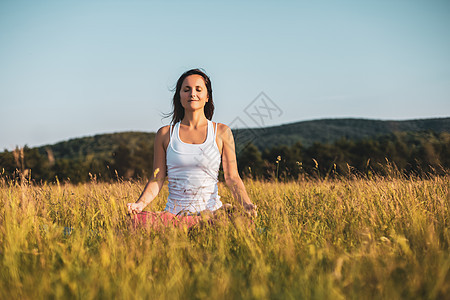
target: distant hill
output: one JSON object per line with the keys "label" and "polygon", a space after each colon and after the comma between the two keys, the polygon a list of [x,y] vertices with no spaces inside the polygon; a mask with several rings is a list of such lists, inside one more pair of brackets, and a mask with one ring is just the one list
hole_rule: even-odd
{"label": "distant hill", "polygon": [[42,146],[38,148],[39,153],[47,155],[47,149],[51,149],[55,158],[78,159],[82,159],[90,155],[94,155],[96,158],[107,159],[111,157],[112,153],[118,149],[120,145],[124,145],[131,149],[135,149],[144,144],[153,146],[155,135],[155,133],[138,132],[121,132],[119,133],[103,134],[87,137],[77,138],[51,145]]}
{"label": "distant hill", "polygon": [[[299,141],[307,147],[315,142],[330,143],[343,138],[351,140],[359,140],[367,138],[373,138],[398,132],[433,132],[437,133],[450,132],[450,118],[437,118],[433,119],[427,119],[400,121],[387,121],[360,119],[325,119],[299,122],[263,128],[234,129],[233,132],[238,148],[251,141],[260,151],[278,145],[285,145],[290,146]],[[119,132],[121,133],[102,134],[89,137],[77,138],[51,145],[42,146],[37,149],[42,154],[47,154],[46,149],[51,149],[55,158],[82,159],[90,154],[98,158],[109,158],[113,152],[117,150],[120,145],[124,145],[131,150],[154,144],[155,133],[139,132]]]}
{"label": "distant hill", "polygon": [[315,142],[326,143],[330,143],[343,138],[350,140],[359,140],[369,138],[373,138],[398,132],[425,132],[429,131],[437,133],[450,132],[450,118],[436,118],[432,119],[426,119],[399,121],[388,121],[361,119],[325,119],[309,121],[304,121],[277,126],[262,128],[254,128],[234,130],[236,144],[239,145],[250,141],[261,150],[278,145],[286,145],[290,146],[299,141],[306,147],[310,146]]}
{"label": "distant hill", "polygon": [[[296,178],[301,174],[328,174],[332,165],[337,174],[350,174],[349,164],[357,172],[365,172],[369,170],[378,174],[385,174],[384,165],[387,159],[404,172],[412,174],[446,174],[450,168],[450,118],[398,121],[383,121],[359,119],[329,119],[299,122],[264,128],[251,128],[234,130],[239,172],[252,176],[263,176],[268,179],[279,171],[286,178]],[[36,182],[53,181],[57,178],[74,183],[87,182],[98,175],[99,180],[114,180],[118,178],[150,178],[153,167],[153,146],[156,133],[136,132],[120,132],[79,138],[35,148],[26,147],[19,151],[0,153],[0,162],[1,178],[13,178],[19,174],[15,170],[32,170],[33,178]],[[278,162],[276,170],[274,162]],[[249,141],[254,144],[248,146]]]}

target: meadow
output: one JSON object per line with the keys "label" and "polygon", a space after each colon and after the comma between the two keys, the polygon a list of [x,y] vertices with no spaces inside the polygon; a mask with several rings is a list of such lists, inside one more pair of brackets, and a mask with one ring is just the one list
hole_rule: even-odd
{"label": "meadow", "polygon": [[[237,210],[233,217],[220,216],[213,225],[207,223],[191,228],[167,228],[158,231],[147,227],[132,228],[125,210],[126,203],[137,199],[145,184],[139,181],[126,181],[111,183],[92,182],[78,185],[60,183],[39,185],[2,179],[0,185],[0,299],[292,299],[450,299],[450,221],[449,217],[450,195],[450,176],[430,176],[426,178],[406,178],[401,175],[369,178],[313,179],[286,182],[245,180],[247,191],[258,208],[258,216],[253,218],[253,224]],[[168,191],[166,186],[147,210],[163,210]],[[235,204],[228,189],[220,182],[219,191],[223,202]]]}

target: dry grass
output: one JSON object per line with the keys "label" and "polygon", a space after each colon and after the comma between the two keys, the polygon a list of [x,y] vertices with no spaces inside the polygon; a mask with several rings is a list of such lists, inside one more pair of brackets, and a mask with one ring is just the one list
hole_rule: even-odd
{"label": "dry grass", "polygon": [[[211,298],[216,299],[415,299],[442,299],[450,296],[449,177],[432,177],[428,180],[396,178],[350,179],[319,181],[314,180],[288,183],[247,181],[246,186],[250,196],[259,209],[254,228],[240,218],[190,230],[168,228],[163,233],[145,229],[131,230],[125,212],[125,204],[138,198],[145,183],[126,182],[111,184],[93,182],[82,185],[53,185],[35,186],[4,181],[0,188],[0,299],[66,298],[175,299]],[[162,210],[167,196],[166,187],[148,210]],[[224,202],[234,203],[229,192],[222,184],[219,188]],[[64,227],[74,227],[70,235]]]}

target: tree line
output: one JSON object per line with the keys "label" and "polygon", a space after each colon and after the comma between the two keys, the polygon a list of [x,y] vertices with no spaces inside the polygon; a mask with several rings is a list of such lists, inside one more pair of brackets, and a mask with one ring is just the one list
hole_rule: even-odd
{"label": "tree line", "polygon": [[[377,174],[383,176],[388,175],[393,169],[406,175],[446,174],[450,168],[450,133],[418,132],[412,133],[400,132],[375,138],[359,140],[351,140],[343,138],[332,143],[314,143],[307,147],[298,142],[290,146],[284,145],[275,146],[268,149],[260,149],[251,143],[239,148],[238,156],[238,168],[241,176],[259,179],[271,179],[288,180],[309,177],[319,178],[341,176],[363,175],[368,176]],[[0,172],[2,178],[11,179],[25,176],[37,183],[61,181],[75,183],[81,183],[93,180],[106,181],[129,179],[146,179],[150,177],[153,163],[153,144],[149,141],[131,145],[121,141],[109,155],[96,156],[95,153],[76,158],[54,157],[51,148],[47,148],[44,154],[36,148],[26,147],[0,153]]]}
{"label": "tree line", "polygon": [[239,154],[238,162],[240,173],[244,176],[249,176],[253,178],[260,178],[296,179],[300,177],[317,177],[322,178],[327,177],[361,175],[377,175],[384,176],[389,175],[393,172],[400,173],[404,175],[416,175],[421,176],[429,174],[435,174],[440,175],[447,174],[450,167],[450,133],[443,133],[437,134],[433,132],[411,133],[402,132],[383,136],[374,139],[350,140],[344,138],[331,143],[314,143],[308,147],[304,147],[299,141],[291,146],[280,145],[261,151],[252,144],[247,145]]}

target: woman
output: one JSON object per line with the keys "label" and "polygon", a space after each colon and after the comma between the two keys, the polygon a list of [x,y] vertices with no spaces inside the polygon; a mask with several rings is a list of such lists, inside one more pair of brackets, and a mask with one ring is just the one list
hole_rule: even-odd
{"label": "woman", "polygon": [[199,69],[193,69],[184,73],[177,81],[173,102],[172,125],[165,126],[159,129],[155,136],[153,174],[136,203],[128,203],[127,207],[130,214],[139,214],[155,198],[163,186],[167,170],[169,185],[169,194],[164,212],[160,213],[163,218],[172,220],[178,215],[198,215],[204,212],[213,212],[224,207],[217,192],[218,173],[221,159],[226,184],[230,189],[234,197],[250,215],[256,215],[256,207],[251,201],[248,196],[243,183],[238,173],[233,135],[228,126],[211,121],[214,111],[211,82],[208,76]]}

